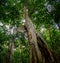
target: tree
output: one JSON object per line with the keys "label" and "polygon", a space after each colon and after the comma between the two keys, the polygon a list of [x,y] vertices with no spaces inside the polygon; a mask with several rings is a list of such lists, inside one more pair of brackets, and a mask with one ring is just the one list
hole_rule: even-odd
{"label": "tree", "polygon": [[[54,45],[55,44],[54,41],[57,41],[57,38],[56,38],[58,36],[59,33],[56,31],[56,33],[58,33],[56,37],[53,36],[51,35],[56,35],[54,34],[55,32],[54,30],[57,30],[58,29],[59,32],[59,26],[57,27],[57,23],[55,17],[58,18],[56,17],[57,16],[56,14],[57,14],[57,12],[58,12],[58,14],[60,13],[58,12],[57,5],[56,8],[57,10],[55,10],[55,7],[53,5],[51,5],[52,4],[52,1],[51,4],[50,4],[49,0],[43,0],[43,1],[42,0],[34,0],[32,1],[32,0],[28,0],[27,2],[26,0],[14,0],[13,1],[12,0],[10,1],[10,0],[2,0],[2,1],[0,1],[0,3],[1,5],[0,5],[0,19],[2,24],[3,23],[4,26],[1,27],[4,28],[4,34],[2,30],[2,35],[6,36],[5,35],[10,37],[5,37],[5,38],[1,36],[1,40],[2,40],[2,42],[6,41],[7,42],[8,41],[10,45],[10,47],[8,46],[7,50],[8,49],[8,51],[7,54],[9,58],[8,59],[10,63],[12,62],[12,59],[14,54],[12,54],[12,50],[16,50],[14,51],[15,52],[15,51],[20,51],[20,52],[17,52],[17,54],[15,53],[16,55],[19,55],[19,53],[22,54],[22,56],[24,55],[23,52],[21,52],[21,51],[26,50],[27,51],[29,47],[25,49],[25,48],[24,49],[22,48],[23,45],[20,44],[24,44],[25,47],[26,47],[25,43],[26,44],[26,41],[27,41],[27,44],[29,42],[29,46],[30,46],[30,63],[40,63],[41,62],[41,63],[52,63],[54,61],[53,55],[50,50],[49,47],[47,46],[50,45],[51,48],[52,50],[55,50],[51,47],[56,46]],[[39,33],[40,32],[40,28],[41,26],[44,26],[46,30],[45,33],[43,33],[43,38],[41,36]],[[24,61],[21,61],[20,59],[19,61],[24,62],[25,61],[25,58],[24,57],[22,57],[22,60],[24,60]],[[50,45],[51,44],[51,42],[54,43],[53,45]],[[8,29],[6,29],[5,27],[7,27]],[[54,15],[54,12],[55,12],[55,15]],[[55,39],[52,39],[52,37]],[[45,38],[45,40],[42,39]],[[27,53],[25,57],[27,56]],[[46,40],[47,42],[44,41]],[[55,3],[53,2],[53,4]],[[58,17],[60,16],[58,15]],[[7,39],[5,40],[5,38]],[[49,44],[48,42],[50,42]],[[12,45],[14,43],[14,45]],[[20,46],[22,47],[20,48]],[[20,50],[21,48],[22,50]],[[54,20],[54,21],[51,21]],[[5,26],[8,25],[8,26]],[[54,28],[57,28],[57,29]],[[15,42],[16,42],[16,45]],[[1,47],[2,47],[2,44]],[[52,10],[52,9],[54,9]],[[59,21],[59,19],[58,20]],[[59,24],[59,22],[58,23]],[[48,28],[48,27],[50,27]],[[24,29],[22,30],[22,29]],[[53,29],[51,30],[51,29]],[[48,31],[46,32],[46,31]],[[48,34],[47,33],[48,32]],[[11,37],[13,37],[11,38]],[[48,40],[47,39],[48,38]],[[25,39],[27,39],[25,40]],[[11,41],[13,41],[11,42]],[[19,41],[21,41],[19,42]],[[20,43],[20,42],[22,42]],[[15,46],[13,47],[13,46]],[[17,50],[17,49],[19,49]],[[50,61],[50,60],[52,60]],[[59,5],[58,6],[59,6]],[[57,11],[57,12],[56,12]],[[22,26],[22,27],[21,26]],[[46,33],[46,34],[45,33]],[[20,34],[21,34],[21,35]],[[44,34],[45,34],[45,35]],[[50,39],[49,39],[50,38]],[[55,40],[56,39],[56,40]],[[59,40],[59,39],[58,39]],[[17,41],[16,41],[17,40]],[[47,43],[48,43],[48,44]],[[28,46],[28,45],[27,46]],[[12,56],[12,57],[11,56]],[[17,62],[18,62],[18,61]]]}

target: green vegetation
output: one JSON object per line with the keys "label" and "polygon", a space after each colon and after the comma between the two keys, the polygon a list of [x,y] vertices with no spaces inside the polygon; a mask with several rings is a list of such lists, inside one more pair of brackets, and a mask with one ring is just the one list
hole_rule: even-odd
{"label": "green vegetation", "polygon": [[[24,13],[24,6],[26,6],[28,10],[28,16],[31,20],[31,21],[33,24],[36,30],[36,32],[38,32],[46,42],[50,51],[51,51],[52,55],[54,58],[54,63],[59,63],[60,61],[60,0],[0,0],[0,63],[29,63],[30,59],[29,60],[30,54],[30,42],[28,34],[28,32],[26,32],[30,30],[27,30],[24,28],[26,26],[25,23],[26,21]],[[44,46],[43,44],[42,46]],[[40,63],[39,61],[38,63]]]}

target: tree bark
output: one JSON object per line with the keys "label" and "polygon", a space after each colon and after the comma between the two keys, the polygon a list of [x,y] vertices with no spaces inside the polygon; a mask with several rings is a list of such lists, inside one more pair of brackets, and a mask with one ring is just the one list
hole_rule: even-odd
{"label": "tree bark", "polygon": [[[41,63],[42,61],[42,57],[41,59],[42,55],[41,57],[41,51],[40,51],[37,43],[37,39],[35,29],[29,17],[28,16],[27,10],[25,6],[24,10],[25,16],[26,23],[25,21],[25,26],[27,30],[28,40],[29,38],[30,45],[33,50],[31,52],[33,53],[35,49],[36,58],[37,56],[38,60],[36,61],[39,61]],[[30,63],[32,63],[31,61]]]}
{"label": "tree bark", "polygon": [[[24,12],[25,22],[25,28],[27,32],[28,37],[30,46],[30,63],[52,63],[51,59],[52,61],[53,59],[52,55],[50,51],[51,50],[49,50],[47,45],[45,41],[40,37],[42,36],[39,36],[39,35],[36,31],[28,15],[28,10],[25,6],[24,8]],[[44,58],[46,59],[43,59]]]}

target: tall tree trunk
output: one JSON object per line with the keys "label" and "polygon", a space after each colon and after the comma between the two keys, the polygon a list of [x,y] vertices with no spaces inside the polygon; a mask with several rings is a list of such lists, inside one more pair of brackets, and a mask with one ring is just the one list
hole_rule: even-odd
{"label": "tall tree trunk", "polygon": [[[37,39],[35,29],[31,21],[30,22],[30,18],[28,16],[27,10],[25,6],[24,10],[25,14],[25,18],[26,22],[25,21],[25,26],[27,30],[28,38],[30,43],[31,49],[32,54],[34,54],[36,55],[37,59],[38,62],[41,63],[42,61],[42,57],[41,59],[42,55],[41,57],[41,52],[39,48],[37,43]],[[30,59],[36,58],[32,55],[33,57]],[[31,63],[34,61],[30,62]],[[34,51],[35,49],[35,52]],[[33,52],[34,52],[34,53],[33,53]]]}
{"label": "tall tree trunk", "polygon": [[[24,8],[24,12],[25,20],[25,28],[27,32],[28,37],[30,46],[30,63],[52,63],[50,60],[52,59],[53,60],[52,54],[51,53],[49,49],[48,48],[47,44],[46,43],[39,35],[36,31],[28,15],[28,10],[25,6]],[[44,58],[46,59],[43,59]],[[46,62],[46,60],[47,60],[47,61]]]}

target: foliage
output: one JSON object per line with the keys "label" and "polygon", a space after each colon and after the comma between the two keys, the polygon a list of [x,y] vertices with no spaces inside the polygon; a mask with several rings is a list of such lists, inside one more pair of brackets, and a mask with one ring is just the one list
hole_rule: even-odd
{"label": "foliage", "polygon": [[[17,27],[15,28],[22,26],[22,21],[24,18],[23,13],[23,9],[24,5],[26,5],[29,11],[29,16],[31,19],[34,25],[34,26],[36,29],[42,36],[48,44],[49,48],[53,51],[56,56],[58,57],[59,54],[60,56],[60,48],[59,50],[60,46],[60,4],[59,0],[58,2],[50,0],[27,0],[29,1],[25,0],[0,0],[0,62],[3,63],[6,61],[6,57],[8,48],[9,46],[10,41],[11,37],[14,43],[14,54],[12,56],[12,63],[24,63],[23,61],[24,59],[25,63],[29,63],[29,46],[28,39],[25,35],[25,33],[21,33],[17,32],[16,34],[7,34],[9,33],[7,29],[6,31],[6,26],[4,25],[9,25],[12,30],[13,27]],[[51,12],[48,10],[50,10],[50,6],[49,9],[48,9],[47,5],[48,7],[50,4],[52,10],[52,6],[54,8]],[[1,27],[1,23],[3,24]]]}

